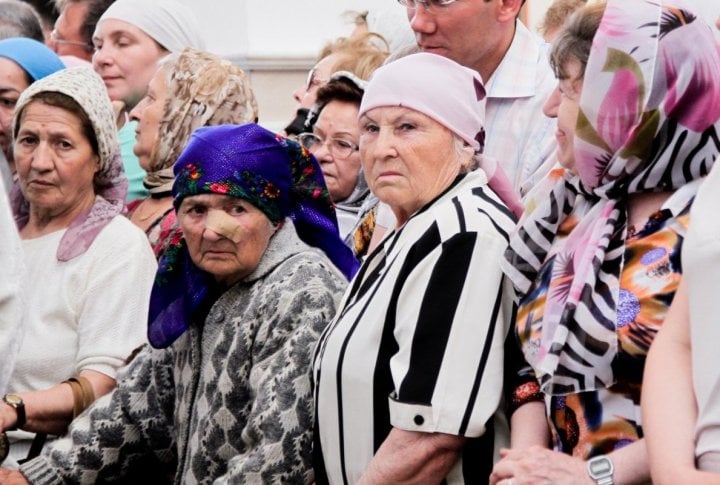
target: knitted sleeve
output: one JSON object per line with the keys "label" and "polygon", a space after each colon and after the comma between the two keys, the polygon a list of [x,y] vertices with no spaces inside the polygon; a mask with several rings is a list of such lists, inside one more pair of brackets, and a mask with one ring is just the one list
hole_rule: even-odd
{"label": "knitted sleeve", "polygon": [[172,358],[170,350],[157,350],[146,347],[119,376],[118,386],[113,392],[100,398],[82,414],[72,422],[66,436],[46,446],[41,455],[35,459],[22,465],[19,470],[34,484],[88,483],[101,483],[120,480],[127,481],[139,470],[151,470],[154,477],[162,476],[172,480],[176,464],[176,450],[173,424],[174,392],[172,373]]}
{"label": "knitted sleeve", "polygon": [[281,283],[284,289],[266,293],[259,307],[275,308],[275,314],[260,326],[256,339],[251,376],[251,386],[255,397],[246,427],[242,430],[242,440],[247,444],[246,451],[229,460],[227,473],[218,479],[214,484],[237,483],[309,483],[313,477],[311,459],[313,416],[313,397],[311,383],[311,366],[315,345],[324,327],[332,320],[346,284],[337,271],[330,270],[316,261],[308,261],[298,265],[291,276]]}

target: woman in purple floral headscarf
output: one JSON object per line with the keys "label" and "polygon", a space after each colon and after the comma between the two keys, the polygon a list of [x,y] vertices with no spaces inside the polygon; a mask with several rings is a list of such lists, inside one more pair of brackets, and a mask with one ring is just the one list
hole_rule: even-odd
{"label": "woman in purple floral headscarf", "polygon": [[312,481],[311,446],[313,404],[310,377],[310,359],[320,332],[331,319],[357,262],[339,237],[335,217],[318,162],[296,143],[280,138],[255,124],[203,127],[196,130],[174,166],[176,179],[172,190],[182,234],[162,256],[150,303],[149,334],[150,344],[133,361],[109,398],[98,402],[72,424],[66,438],[20,469],[31,483],[59,480],[73,483],[140,482],[163,483],[308,483]]}
{"label": "woman in purple floral headscarf", "polygon": [[[681,275],[680,250],[688,223],[688,210],[700,181],[710,170],[720,150],[720,54],[711,29],[678,1],[614,0],[585,8],[573,17],[554,44],[551,59],[560,80],[558,89],[545,106],[547,114],[558,117],[558,160],[566,171],[523,219],[510,241],[505,268],[519,295],[516,335],[528,367],[520,371],[517,384],[511,391],[514,450],[501,454],[504,458],[495,468],[492,481],[530,481],[542,478],[554,482],[582,483],[590,478],[598,483],[621,483],[650,479],[640,416],[640,394],[645,357],[674,296]],[[524,449],[526,445],[547,443],[546,415],[554,450]]]}

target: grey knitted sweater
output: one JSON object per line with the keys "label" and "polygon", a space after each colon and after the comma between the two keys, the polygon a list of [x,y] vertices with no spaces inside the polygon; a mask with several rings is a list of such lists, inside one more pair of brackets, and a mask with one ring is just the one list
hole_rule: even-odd
{"label": "grey knitted sweater", "polygon": [[101,483],[105,482],[176,483],[307,483],[312,481],[311,454],[313,405],[310,376],[313,349],[321,331],[333,317],[347,282],[322,253],[302,243],[289,220],[273,237],[257,271],[225,292],[212,307],[203,325],[192,327],[168,349],[145,348],[120,375],[117,389],[97,401],[72,423],[67,435],[46,447],[38,458],[21,466],[21,470],[31,483]]}

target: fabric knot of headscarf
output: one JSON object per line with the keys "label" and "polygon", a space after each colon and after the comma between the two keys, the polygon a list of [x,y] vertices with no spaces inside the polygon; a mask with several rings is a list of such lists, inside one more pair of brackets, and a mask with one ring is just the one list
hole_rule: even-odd
{"label": "fabric knot of headscarf", "polygon": [[[176,180],[173,186],[174,206],[178,209],[186,197],[202,194],[218,194],[244,199],[259,209],[275,224],[290,217],[299,237],[307,244],[323,251],[337,268],[350,280],[360,265],[348,247],[341,241],[333,208],[318,162],[297,143],[278,136],[255,124],[238,125],[224,125],[198,128],[193,134],[190,141],[174,166]],[[210,289],[212,285],[209,275],[199,270],[190,260],[184,239],[172,241],[160,261],[150,304],[148,337],[151,344],[157,348],[167,347],[186,331],[192,319],[205,309],[212,298]]]}
{"label": "fabric knot of headscarf", "polygon": [[150,156],[148,171],[143,184],[154,194],[162,194],[170,192],[174,178],[172,167],[189,140],[193,131],[202,126],[226,124],[243,124],[255,121],[259,115],[256,99],[248,78],[241,68],[213,54],[193,49],[187,49],[160,62],[165,76],[167,97],[162,118],[159,123],[157,140]]}
{"label": "fabric knot of headscarf", "polygon": [[[17,103],[13,123],[13,139],[17,136],[23,111],[28,104],[41,92],[57,92],[65,95],[76,101],[88,116],[98,143],[99,169],[94,178],[95,202],[89,211],[80,215],[70,224],[59,245],[57,255],[58,261],[67,261],[85,253],[101,230],[116,216],[123,212],[128,185],[122,166],[113,109],[103,81],[91,68],[79,67],[59,71],[34,83],[23,92]],[[11,194],[11,202],[18,227],[23,227],[27,222],[29,215],[29,204],[16,183]]]}
{"label": "fabric knot of headscarf", "polygon": [[[534,302],[544,300],[542,321],[517,320],[518,333],[531,336],[532,342],[524,346],[526,360],[534,367],[545,393],[559,395],[607,388],[615,382],[612,364],[617,352],[617,312],[627,230],[627,204],[629,194],[676,191],[709,172],[720,150],[717,142],[720,125],[720,49],[710,29],[679,0],[628,2],[624,0],[609,0],[594,39],[585,71],[574,140],[575,165],[578,175],[561,177],[544,195],[535,210],[524,218],[512,236],[503,266],[520,296],[520,313],[528,314]],[[569,221],[574,225],[567,237],[556,237]]]}

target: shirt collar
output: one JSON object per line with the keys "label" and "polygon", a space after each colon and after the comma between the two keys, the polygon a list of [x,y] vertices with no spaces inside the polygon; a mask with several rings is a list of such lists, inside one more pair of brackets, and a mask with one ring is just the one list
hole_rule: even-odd
{"label": "shirt collar", "polygon": [[531,97],[537,95],[537,86],[541,71],[550,69],[548,61],[549,44],[545,43],[542,39],[529,31],[522,22],[516,21],[515,33],[510,47],[499,65],[486,84],[487,98],[518,98]]}

